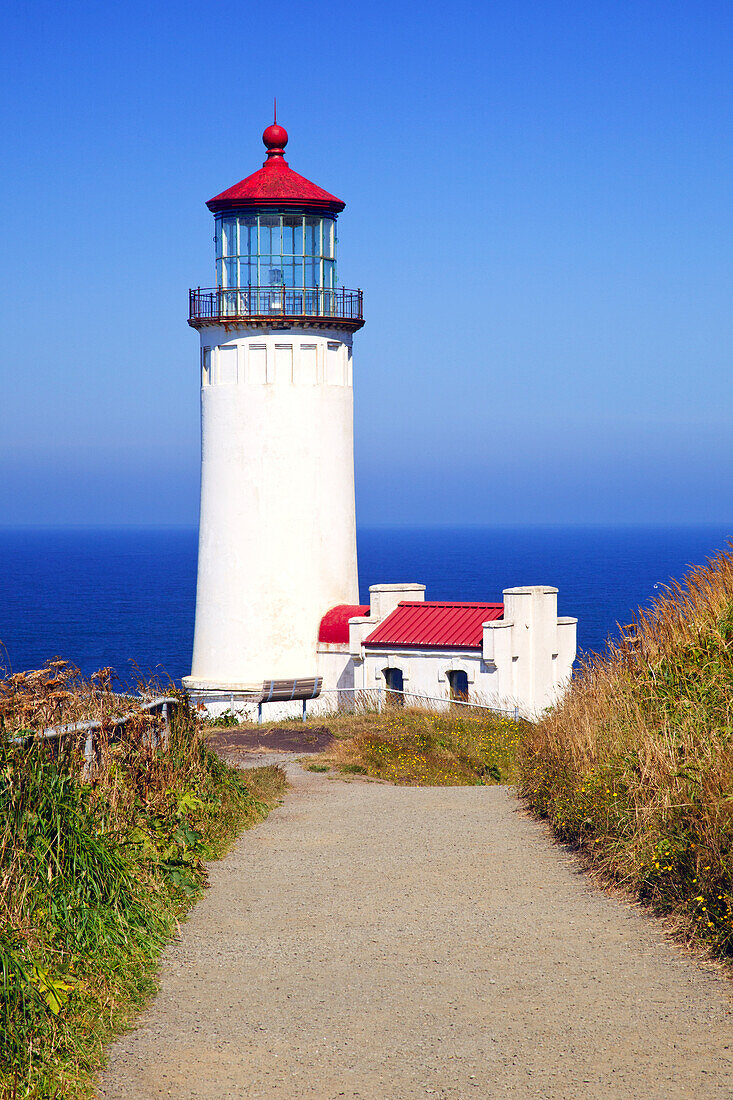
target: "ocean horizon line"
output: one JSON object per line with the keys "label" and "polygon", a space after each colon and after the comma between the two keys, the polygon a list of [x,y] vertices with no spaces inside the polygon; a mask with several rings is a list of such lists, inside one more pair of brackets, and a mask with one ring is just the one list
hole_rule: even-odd
{"label": "ocean horizon line", "polygon": [[[357,523],[356,531],[441,531],[458,530],[462,531],[561,530],[666,530],[719,529],[723,527],[730,527],[733,539],[733,519],[729,520],[673,521],[656,520],[650,521],[551,521],[539,522],[521,521],[501,523],[437,522],[384,523],[374,522]],[[135,531],[148,532],[198,532],[198,524],[90,523],[5,524],[0,523],[0,535],[9,533],[24,532],[40,533],[45,532],[131,532]]]}

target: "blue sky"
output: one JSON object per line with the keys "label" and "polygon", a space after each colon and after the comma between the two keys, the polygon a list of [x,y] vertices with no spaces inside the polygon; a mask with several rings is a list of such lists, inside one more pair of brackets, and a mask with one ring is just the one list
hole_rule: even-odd
{"label": "blue sky", "polygon": [[6,57],[2,72],[3,152],[0,290],[5,328],[0,456],[0,522],[7,524],[195,524],[198,513],[198,339],[186,323],[188,286],[212,284],[212,220],[204,201],[262,164],[261,134],[276,93],[291,167],[347,201],[340,223],[340,282],[364,288],[367,323],[355,340],[357,495],[361,523],[726,522],[731,508],[733,310],[733,9],[729,3],[578,2],[422,3],[214,5],[128,1],[125,5],[33,2],[6,7],[1,28]]}

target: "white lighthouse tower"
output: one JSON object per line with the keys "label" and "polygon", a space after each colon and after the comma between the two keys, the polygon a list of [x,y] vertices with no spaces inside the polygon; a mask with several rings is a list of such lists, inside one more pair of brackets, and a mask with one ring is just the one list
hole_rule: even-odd
{"label": "white lighthouse tower", "polygon": [[268,684],[277,698],[301,698],[312,691],[317,675],[316,652],[319,624],[325,610],[339,604],[355,604],[358,598],[353,453],[352,335],[363,324],[361,291],[339,288],[336,273],[336,221],[345,203],[292,171],[284,157],[288,134],[276,121],[263,132],[268,157],[262,168],[206,203],[215,216],[216,288],[191,290],[189,322],[200,333],[202,449],[200,524],[195,628],[192,671],[183,684],[199,698],[230,694],[241,700],[262,698]]}

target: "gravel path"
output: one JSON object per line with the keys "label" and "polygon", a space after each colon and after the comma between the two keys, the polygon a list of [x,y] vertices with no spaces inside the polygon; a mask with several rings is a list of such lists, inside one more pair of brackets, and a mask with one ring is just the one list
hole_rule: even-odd
{"label": "gravel path", "polygon": [[623,1098],[649,1100],[733,1097],[731,986],[711,968],[693,962],[666,940],[651,919],[596,889],[572,857],[551,843],[543,826],[526,817],[506,787],[402,788],[307,773],[289,762],[292,791],[265,823],[244,834],[228,859],[211,867],[211,888],[165,956],[159,994],[134,1031],[116,1043],[98,1096],[111,1100],[174,1097],[178,1100],[239,1100],[466,1098]]}

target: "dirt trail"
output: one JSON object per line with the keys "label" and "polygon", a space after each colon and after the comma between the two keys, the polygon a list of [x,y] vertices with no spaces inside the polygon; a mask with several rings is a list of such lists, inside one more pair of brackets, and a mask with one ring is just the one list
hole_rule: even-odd
{"label": "dirt trail", "polygon": [[542,826],[524,816],[507,787],[405,788],[327,778],[289,765],[294,790],[265,823],[246,833],[228,859],[211,867],[212,887],[165,956],[160,993],[135,1030],[116,1043],[99,1094],[107,1100],[138,1100],[171,1096],[179,1100],[342,1098],[373,1100],[420,1098],[618,1098],[642,1100],[733,1097],[731,985],[714,971],[685,957],[664,938],[649,918],[594,888],[574,859],[552,844]]}

